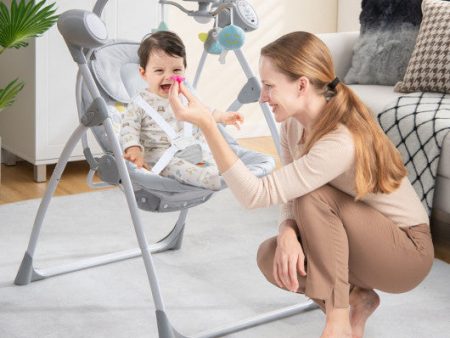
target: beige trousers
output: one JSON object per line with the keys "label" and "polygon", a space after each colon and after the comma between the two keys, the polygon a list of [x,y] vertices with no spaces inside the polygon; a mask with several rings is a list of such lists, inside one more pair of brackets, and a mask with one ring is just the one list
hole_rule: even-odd
{"label": "beige trousers", "polygon": [[[325,186],[296,199],[294,203],[296,221],[299,229],[299,238],[305,255],[306,277],[298,275],[300,286],[298,292],[303,293],[317,302],[324,301],[334,307],[345,308],[349,306],[349,294],[351,285],[367,289],[376,289],[391,293],[400,293],[413,289],[423,280],[431,269],[434,253],[429,227],[426,223],[404,228],[399,227],[381,213],[363,202],[355,202],[352,197],[329,185]],[[276,285],[273,275],[273,261],[277,244],[275,236],[262,243],[258,251],[258,266],[269,281]]]}

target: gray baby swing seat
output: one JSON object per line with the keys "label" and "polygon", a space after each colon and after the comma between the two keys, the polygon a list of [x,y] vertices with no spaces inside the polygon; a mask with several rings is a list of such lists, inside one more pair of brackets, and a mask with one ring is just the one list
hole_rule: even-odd
{"label": "gray baby swing seat", "polygon": [[[108,40],[105,26],[99,18],[107,1],[99,0],[92,12],[81,10],[71,10],[62,14],[58,22],[58,27],[68,46],[71,54],[79,69],[76,86],[76,99],[80,123],[68,140],[53,173],[37,213],[27,249],[15,280],[15,284],[24,285],[50,277],[139,256],[143,258],[155,306],[159,337],[164,338],[184,337],[173,328],[166,313],[151,253],[180,248],[188,209],[203,203],[211,197],[214,191],[183,184],[173,179],[152,174],[125,161],[118,140],[121,112],[132,97],[146,87],[139,75],[137,51],[139,44],[134,42]],[[43,269],[38,269],[33,266],[33,260],[40,231],[51,199],[74,147],[81,139],[85,156],[90,166],[88,181],[93,188],[111,185],[121,186],[125,195],[138,241],[139,248],[104,255],[60,266]],[[167,236],[155,243],[149,244],[143,231],[143,226],[137,208],[154,212],[179,211],[178,220]],[[218,329],[196,335],[195,337],[218,337],[247,328],[298,313],[311,308],[312,301],[271,312]],[[220,127],[224,136],[235,153],[256,176],[265,176],[274,169],[275,165],[272,158],[263,154],[244,149]],[[89,148],[86,133],[90,129],[105,153],[100,157],[94,157]],[[93,183],[93,177],[95,173],[104,183]]]}
{"label": "gray baby swing seat", "polygon": [[[141,78],[138,71],[139,63],[137,52],[140,43],[125,41],[111,41],[100,47],[92,50],[87,55],[88,65],[102,97],[105,101],[117,136],[120,128],[120,108],[124,109],[126,104],[130,102],[132,97],[145,88],[146,84]],[[140,170],[127,161],[127,166],[139,208],[145,210],[159,212],[175,211],[188,208],[202,203],[209,199],[214,192],[210,190],[183,184],[173,179],[151,174],[145,170]],[[263,176],[272,171],[274,167],[274,160],[266,155],[244,149],[231,137],[227,133],[223,127],[219,126],[222,133],[233,150],[254,174],[258,176]],[[82,77],[77,79],[77,102],[79,102],[79,114],[82,119],[94,101],[88,89],[84,84]],[[93,126],[92,130],[97,140],[107,155],[103,162],[113,153],[104,126]],[[100,170],[100,177],[106,182],[112,184],[120,183],[114,167],[102,166]],[[222,180],[222,189],[227,186]]]}

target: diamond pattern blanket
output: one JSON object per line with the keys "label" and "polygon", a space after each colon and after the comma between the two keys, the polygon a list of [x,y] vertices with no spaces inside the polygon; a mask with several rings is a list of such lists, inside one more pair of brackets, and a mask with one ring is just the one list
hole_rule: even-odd
{"label": "diamond pattern blanket", "polygon": [[378,121],[382,128],[400,152],[408,171],[408,176],[429,215],[431,214],[434,190],[441,149],[445,136],[450,130],[450,94],[432,93],[414,93],[401,96],[396,100],[390,103],[378,116]]}

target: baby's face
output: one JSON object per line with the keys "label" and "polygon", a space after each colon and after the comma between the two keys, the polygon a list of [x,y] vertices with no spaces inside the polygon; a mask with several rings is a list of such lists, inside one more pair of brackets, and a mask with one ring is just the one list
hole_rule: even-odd
{"label": "baby's face", "polygon": [[158,50],[150,54],[145,70],[144,68],[140,68],[141,75],[148,85],[148,90],[162,97],[168,97],[170,87],[173,82],[170,78],[174,75],[184,75],[185,71],[183,57],[171,56],[160,50]]}

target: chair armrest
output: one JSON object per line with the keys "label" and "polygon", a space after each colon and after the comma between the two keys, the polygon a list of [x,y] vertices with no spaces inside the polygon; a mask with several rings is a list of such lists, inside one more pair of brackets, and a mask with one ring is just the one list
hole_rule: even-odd
{"label": "chair armrest", "polygon": [[353,51],[353,47],[357,40],[359,36],[359,31],[353,32],[348,32],[326,33],[317,35],[327,46],[330,50],[333,60],[336,74],[342,81],[350,68],[351,64]]}

